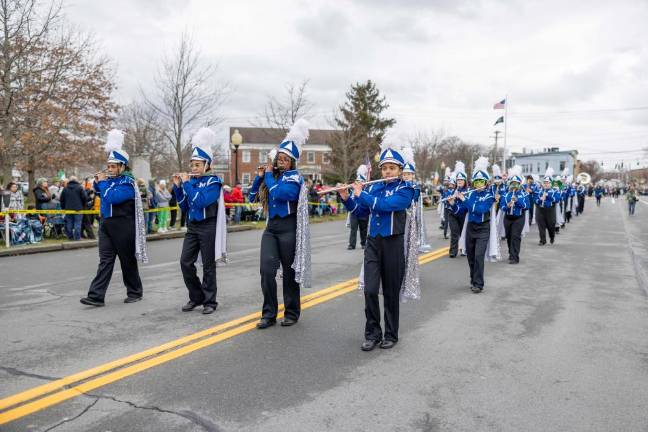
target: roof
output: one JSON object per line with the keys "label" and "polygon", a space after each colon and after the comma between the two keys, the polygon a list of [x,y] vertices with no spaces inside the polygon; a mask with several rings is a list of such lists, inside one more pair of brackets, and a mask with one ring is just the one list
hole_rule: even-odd
{"label": "roof", "polygon": [[566,154],[574,157],[578,154],[578,150],[569,150],[565,151],[552,151],[548,152],[526,153],[514,153],[516,152],[511,153],[511,156],[517,158],[532,157],[552,155],[557,155]]}
{"label": "roof", "polygon": [[[237,129],[242,136],[244,144],[260,144],[275,143],[279,144],[285,137],[287,132],[283,129],[275,128],[243,127],[230,127],[230,137]],[[309,134],[309,138],[306,144],[329,144],[333,137],[338,131],[334,130],[316,129],[310,129]]]}

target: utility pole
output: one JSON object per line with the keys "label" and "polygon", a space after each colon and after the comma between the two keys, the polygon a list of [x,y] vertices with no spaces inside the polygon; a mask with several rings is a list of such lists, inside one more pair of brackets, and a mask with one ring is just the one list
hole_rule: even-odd
{"label": "utility pole", "polygon": [[501,131],[497,130],[495,131],[494,132],[495,136],[491,136],[491,138],[494,138],[494,148],[493,163],[495,164],[497,163],[498,151],[498,138]]}

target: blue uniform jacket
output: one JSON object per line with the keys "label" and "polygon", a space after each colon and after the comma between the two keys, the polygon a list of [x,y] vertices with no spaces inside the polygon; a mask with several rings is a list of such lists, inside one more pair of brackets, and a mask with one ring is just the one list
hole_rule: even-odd
{"label": "blue uniform jacket", "polygon": [[135,190],[136,186],[133,178],[128,176],[120,175],[122,176],[111,177],[98,182],[94,182],[93,187],[100,197],[100,213],[102,218],[109,218],[113,216],[113,205],[118,205],[130,200],[134,200],[136,196]]}
{"label": "blue uniform jacket", "polygon": [[219,200],[222,184],[222,180],[217,176],[208,175],[199,177],[191,177],[188,182],[182,182],[180,188],[174,184],[173,188],[178,205],[183,211],[188,213],[189,221],[202,221],[210,217],[216,216],[216,212],[209,209],[216,209],[215,205]]}
{"label": "blue uniform jacket", "polygon": [[[282,173],[276,181],[271,172],[266,172],[263,178],[264,183],[268,189],[268,206],[269,218],[273,218],[278,217],[283,218],[296,212],[298,198],[303,183],[303,179],[297,170],[289,170]],[[254,180],[249,196],[250,202],[255,202],[262,179],[258,174]]]}
{"label": "blue uniform jacket", "polygon": [[[535,198],[535,202],[538,206],[546,208],[552,207],[555,203],[559,202],[560,198],[560,192],[553,189],[540,189],[538,193]],[[543,203],[541,199],[545,191],[547,194],[547,196]]]}
{"label": "blue uniform jacket", "polygon": [[495,201],[495,198],[490,187],[486,189],[469,193],[461,204],[468,211],[468,222],[481,223],[489,220],[490,212],[491,208]]}
{"label": "blue uniform jacket", "polygon": [[[506,215],[515,216],[522,216],[525,210],[529,208],[529,203],[527,193],[523,191],[518,189],[516,192],[510,191],[501,196],[500,207],[505,213]],[[515,196],[516,200],[513,206],[510,209],[508,206],[511,201],[513,196]]]}
{"label": "blue uniform jacket", "polygon": [[585,186],[581,185],[576,189],[576,191],[577,195],[581,196],[585,196],[586,192],[587,192],[587,188]]}
{"label": "blue uniform jacket", "polygon": [[406,216],[404,211],[411,206],[414,195],[414,189],[411,183],[401,180],[397,180],[386,183],[377,183],[370,185],[357,197],[350,195],[348,199],[343,201],[346,208],[357,217],[369,216],[368,236],[373,237],[384,237],[404,233]]}
{"label": "blue uniform jacket", "polygon": [[599,197],[603,195],[603,188],[597,187],[594,190],[595,197]]}

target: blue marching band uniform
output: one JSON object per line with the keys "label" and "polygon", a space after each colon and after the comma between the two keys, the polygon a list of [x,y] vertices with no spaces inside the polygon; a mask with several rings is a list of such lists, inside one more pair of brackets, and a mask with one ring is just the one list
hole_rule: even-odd
{"label": "blue marching band uniform", "polygon": [[[508,180],[503,182],[499,168],[493,168],[497,182],[489,185],[488,159],[480,157],[475,164],[471,178],[473,189],[468,188],[464,164],[457,161],[454,171],[446,176],[447,187],[441,191],[441,199],[445,206],[445,218],[451,231],[449,256],[455,258],[461,250],[466,255],[469,266],[471,291],[478,293],[484,290],[484,263],[492,248],[494,210],[499,208],[509,253],[509,264],[519,264],[521,243],[527,221],[535,219],[538,225],[541,245],[555,241],[557,206],[562,206],[568,222],[573,208],[581,215],[586,188],[582,185],[575,186],[567,176],[565,186],[556,183],[549,168],[541,185],[522,177],[519,165],[510,169]],[[409,226],[413,212],[407,209],[418,204],[421,192],[419,185],[401,178],[400,173],[415,174],[413,161],[406,160],[406,150],[387,146],[381,149],[379,165],[384,172],[399,172],[399,177],[365,186],[353,185],[353,194],[341,192],[343,204],[356,221],[366,221],[366,239],[361,236],[364,253],[362,281],[365,303],[364,351],[392,348],[399,340],[399,306],[409,274],[410,246],[418,242]],[[301,313],[300,286],[310,287],[310,250],[307,203],[304,181],[296,166],[304,143],[308,137],[307,122],[299,120],[270,157],[271,161],[255,178],[250,191],[250,202],[261,202],[267,215],[267,225],[262,237],[260,251],[260,278],[263,301],[261,318],[256,327],[262,329],[275,325],[279,312],[276,275],[281,266],[283,274],[284,326],[296,325]],[[174,175],[174,192],[178,205],[187,216],[187,229],[179,262],[190,301],[181,310],[188,312],[202,304],[204,315],[214,312],[217,306],[216,261],[225,261],[224,209],[222,180],[209,172],[216,135],[204,127],[193,137],[192,175]],[[137,261],[147,262],[144,214],[138,188],[128,168],[129,156],[123,149],[123,132],[110,131],[107,146],[110,177],[98,176],[93,187],[100,197],[99,262],[97,273],[82,304],[103,307],[115,260],[119,256],[127,293],[126,304],[142,300],[143,292]],[[384,297],[384,324],[382,324],[379,297],[381,290]],[[365,181],[367,166],[358,171],[356,181]],[[200,258],[203,268],[202,283],[197,274],[196,263]]]}

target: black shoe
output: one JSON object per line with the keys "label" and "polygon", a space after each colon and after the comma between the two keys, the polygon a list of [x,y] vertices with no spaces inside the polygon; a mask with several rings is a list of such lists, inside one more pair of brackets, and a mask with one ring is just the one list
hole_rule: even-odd
{"label": "black shoe", "polygon": [[546,241],[541,241],[537,244],[540,246],[542,246],[546,245]]}
{"label": "black shoe", "polygon": [[86,305],[98,307],[102,307],[106,305],[105,304],[103,301],[99,301],[91,299],[87,297],[80,299],[80,303]]}
{"label": "black shoe", "polygon": [[552,244],[553,246],[554,242],[554,238],[551,238],[550,240],[550,244]]}
{"label": "black shoe", "polygon": [[271,319],[263,318],[256,324],[257,329],[264,329],[275,325],[276,323],[276,319]]}
{"label": "black shoe", "polygon": [[354,250],[355,248],[355,246],[352,246],[350,244],[347,248],[347,250]]}
{"label": "black shoe", "polygon": [[289,318],[284,318],[280,323],[281,326],[286,327],[292,326],[296,324],[297,324],[297,320]]}
{"label": "black shoe", "polygon": [[509,264],[519,264],[519,261],[514,259],[509,259]]}
{"label": "black shoe", "polygon": [[134,303],[142,300],[142,299],[141,295],[140,297],[128,297],[124,299],[124,303]]}
{"label": "black shoe", "polygon": [[214,312],[215,312],[217,305],[204,305],[203,307],[202,314],[210,314]]}
{"label": "black shoe", "polygon": [[450,258],[454,258],[458,255],[454,254],[450,254],[449,256]]}
{"label": "black shoe", "polygon": [[444,239],[447,240],[448,238],[448,236],[444,236]]}
{"label": "black shoe", "polygon": [[476,294],[479,293],[481,293],[483,290],[483,288],[475,287],[477,286],[472,286],[471,289],[472,292]]}
{"label": "black shoe", "polygon": [[393,348],[396,344],[397,343],[396,341],[388,340],[383,340],[380,345],[380,348],[383,349],[389,349]]}
{"label": "black shoe", "polygon": [[361,247],[363,249],[365,249],[365,244],[362,244]]}
{"label": "black shoe", "polygon": [[362,343],[361,347],[361,351],[371,351],[381,344],[381,340],[366,340]]}
{"label": "black shoe", "polygon": [[182,311],[185,312],[191,311],[200,305],[192,301],[190,301],[182,307]]}

